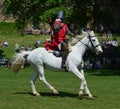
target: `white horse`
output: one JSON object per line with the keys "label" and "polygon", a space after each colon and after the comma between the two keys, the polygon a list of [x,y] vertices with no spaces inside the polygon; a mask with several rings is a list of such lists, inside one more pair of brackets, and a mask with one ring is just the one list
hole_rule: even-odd
{"label": "white horse", "polygon": [[[24,63],[25,59],[25,56],[28,55],[26,58],[28,63],[29,63],[33,66],[34,70],[34,73],[32,77],[30,82],[31,84],[32,89],[32,93],[37,96],[40,96],[40,93],[38,93],[35,87],[35,84],[34,84],[37,77],[39,76],[40,80],[55,94],[56,94],[60,93],[50,84],[47,81],[44,74],[44,70],[45,68],[47,69],[59,71],[60,69],[65,70],[61,68],[61,57],[57,57],[52,54],[54,53],[50,53],[43,47],[39,47],[41,48],[33,49],[35,50],[28,52],[29,51],[25,51],[17,55],[15,60],[12,64],[12,67],[13,71],[17,73],[21,67]],[[93,99],[93,95],[90,92],[88,88],[86,80],[84,76],[84,72],[83,67],[84,67],[83,56],[85,52],[87,49],[91,49],[93,51],[97,54],[103,52],[98,40],[93,31],[88,31],[74,38],[71,43],[74,46],[71,46],[72,50],[69,54],[66,61],[67,69],[68,71],[73,73],[74,74],[81,80],[81,84],[79,94],[79,96],[82,96],[85,89],[86,94],[88,94],[88,98]]]}

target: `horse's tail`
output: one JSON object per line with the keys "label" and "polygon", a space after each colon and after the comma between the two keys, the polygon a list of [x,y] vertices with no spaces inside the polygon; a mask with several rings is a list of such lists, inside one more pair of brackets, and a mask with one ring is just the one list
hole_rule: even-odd
{"label": "horse's tail", "polygon": [[21,69],[19,68],[22,68],[24,66],[25,62],[25,57],[29,55],[31,51],[24,51],[24,52],[16,54],[14,57],[14,61],[12,63],[12,67],[11,67],[13,72],[16,73]]}

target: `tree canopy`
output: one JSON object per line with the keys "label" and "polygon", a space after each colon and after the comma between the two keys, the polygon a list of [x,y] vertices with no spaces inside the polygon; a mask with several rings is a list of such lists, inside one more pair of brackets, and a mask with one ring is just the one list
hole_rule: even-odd
{"label": "tree canopy", "polygon": [[[68,24],[72,23],[76,26],[78,27],[80,26],[84,26],[89,22],[93,24],[98,23],[104,23],[107,25],[115,19],[114,16],[112,16],[111,12],[106,12],[108,11],[104,9],[105,5],[101,4],[101,0],[4,0],[4,13],[7,15],[13,15],[13,16],[16,20],[17,27],[19,30],[23,30],[29,22],[30,23],[34,23],[36,24],[41,22],[45,22],[51,25],[52,20],[56,17],[56,15],[59,10],[63,10],[65,13],[66,18],[65,19]],[[104,1],[110,4],[113,2],[110,2],[111,0],[106,1],[106,0]],[[108,18],[111,16],[112,20]]]}

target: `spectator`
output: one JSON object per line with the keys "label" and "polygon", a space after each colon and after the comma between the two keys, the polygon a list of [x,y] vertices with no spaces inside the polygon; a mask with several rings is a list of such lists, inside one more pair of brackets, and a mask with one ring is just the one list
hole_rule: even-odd
{"label": "spectator", "polygon": [[106,47],[106,40],[103,39],[102,41],[102,45],[103,51]]}
{"label": "spectator", "polygon": [[28,51],[32,51],[32,48],[29,44],[29,47],[27,49]]}
{"label": "spectator", "polygon": [[111,46],[111,41],[107,40],[106,43],[107,48],[110,48]]}
{"label": "spectator", "polygon": [[25,30],[26,35],[31,35],[32,34],[32,30],[28,29]]}
{"label": "spectator", "polygon": [[20,51],[20,45],[17,43],[15,43],[15,51],[18,52]]}
{"label": "spectator", "polygon": [[2,57],[0,57],[0,66],[5,66],[6,64],[6,60]]}
{"label": "spectator", "polygon": [[4,44],[5,48],[6,47],[9,45],[7,41],[5,41]]}
{"label": "spectator", "polygon": [[111,39],[112,38],[112,34],[111,31],[108,31],[107,36],[108,39]]}
{"label": "spectator", "polygon": [[118,42],[115,37],[111,42],[112,46],[117,47],[118,47]]}
{"label": "spectator", "polygon": [[38,48],[41,42],[40,40],[37,40],[35,44],[34,43],[35,48]]}
{"label": "spectator", "polygon": [[102,68],[101,61],[100,59],[96,58],[95,60],[95,64],[94,65],[95,69],[101,69]]}
{"label": "spectator", "polygon": [[38,41],[37,39],[36,44],[40,45],[41,41],[39,39]]}
{"label": "spectator", "polygon": [[107,38],[107,35],[105,31],[102,35],[102,38],[105,39]]}
{"label": "spectator", "polygon": [[21,52],[25,51],[26,49],[24,45],[22,45],[20,51]]}

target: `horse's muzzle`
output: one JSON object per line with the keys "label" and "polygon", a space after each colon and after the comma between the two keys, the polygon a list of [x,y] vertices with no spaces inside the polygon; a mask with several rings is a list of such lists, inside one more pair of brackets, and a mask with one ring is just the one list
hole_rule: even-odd
{"label": "horse's muzzle", "polygon": [[103,51],[99,51],[98,50],[97,55],[102,55]]}

